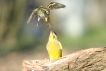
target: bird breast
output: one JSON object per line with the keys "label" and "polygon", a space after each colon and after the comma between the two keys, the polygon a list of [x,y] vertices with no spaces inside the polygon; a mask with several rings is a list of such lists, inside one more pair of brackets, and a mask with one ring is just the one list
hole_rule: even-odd
{"label": "bird breast", "polygon": [[37,14],[40,18],[44,18],[45,16],[45,14],[43,10],[39,10],[37,13]]}
{"label": "bird breast", "polygon": [[42,12],[39,16],[42,18],[46,17],[45,16],[44,12],[43,14]]}

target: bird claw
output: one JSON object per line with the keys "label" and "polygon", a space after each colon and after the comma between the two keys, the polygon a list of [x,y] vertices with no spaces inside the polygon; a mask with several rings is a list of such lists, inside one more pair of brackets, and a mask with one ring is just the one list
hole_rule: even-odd
{"label": "bird claw", "polygon": [[36,25],[37,26],[39,26],[38,22],[40,21],[40,17],[38,17],[38,21]]}
{"label": "bird claw", "polygon": [[38,22],[36,25],[37,26],[39,26]]}
{"label": "bird claw", "polygon": [[52,27],[49,23],[48,25],[50,30]]}

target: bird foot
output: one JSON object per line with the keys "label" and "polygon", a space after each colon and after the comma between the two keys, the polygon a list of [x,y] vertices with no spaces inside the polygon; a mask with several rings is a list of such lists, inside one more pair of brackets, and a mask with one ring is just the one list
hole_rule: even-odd
{"label": "bird foot", "polygon": [[39,26],[38,22],[36,25],[37,26]]}
{"label": "bird foot", "polygon": [[51,30],[52,27],[49,23],[48,25],[50,30]]}

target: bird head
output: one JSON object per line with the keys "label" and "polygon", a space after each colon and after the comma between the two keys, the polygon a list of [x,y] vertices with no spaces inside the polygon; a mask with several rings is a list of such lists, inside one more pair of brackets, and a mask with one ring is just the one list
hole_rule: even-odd
{"label": "bird head", "polygon": [[50,31],[49,39],[57,39],[57,36],[56,32],[52,31]]}

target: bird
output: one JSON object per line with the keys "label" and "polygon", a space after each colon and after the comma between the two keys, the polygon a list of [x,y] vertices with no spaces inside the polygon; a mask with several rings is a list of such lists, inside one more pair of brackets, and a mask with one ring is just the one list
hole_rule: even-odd
{"label": "bird", "polygon": [[27,21],[27,23],[28,25],[31,21],[32,20],[36,17],[34,16],[38,16],[38,20],[37,24],[38,26],[38,22],[40,21],[41,18],[45,23],[48,23],[46,24],[50,27],[49,28],[53,27],[50,25],[50,14],[51,10],[63,8],[67,7],[63,4],[55,2],[51,2],[51,3],[46,6],[47,7],[42,6],[36,7],[32,12]]}
{"label": "bird", "polygon": [[62,57],[62,46],[60,42],[59,42],[57,38],[57,34],[53,31],[50,31],[50,33],[49,38],[47,43],[46,48],[47,49],[50,60],[51,61],[55,60],[61,57]]}

